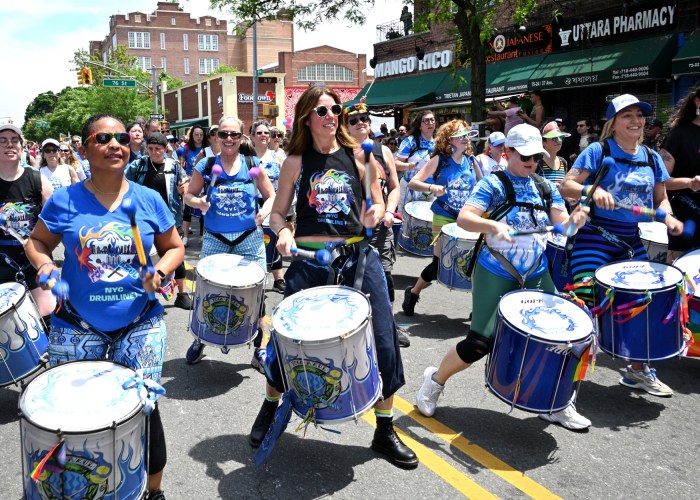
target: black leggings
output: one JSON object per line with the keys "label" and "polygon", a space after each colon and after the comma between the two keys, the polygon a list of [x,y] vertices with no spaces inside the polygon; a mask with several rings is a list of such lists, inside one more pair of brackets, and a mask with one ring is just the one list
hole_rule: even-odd
{"label": "black leggings", "polygon": [[439,258],[433,255],[431,263],[426,266],[421,273],[420,277],[425,281],[429,283],[437,279],[438,272],[439,268]]}
{"label": "black leggings", "polygon": [[150,475],[158,473],[164,470],[167,460],[167,453],[165,435],[158,407],[157,404],[155,410],[150,414],[149,429],[149,451],[148,474]]}

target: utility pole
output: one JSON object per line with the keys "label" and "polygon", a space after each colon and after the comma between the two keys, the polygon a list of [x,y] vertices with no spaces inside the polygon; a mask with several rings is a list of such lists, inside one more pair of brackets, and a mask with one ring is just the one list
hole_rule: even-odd
{"label": "utility pole", "polygon": [[163,69],[162,67],[158,67],[152,66],[150,69],[152,76],[152,84],[154,104],[154,114],[159,114],[158,107],[158,100],[157,83],[157,79],[156,77],[157,71]]}
{"label": "utility pole", "polygon": [[257,29],[256,31],[257,22],[256,15],[254,15],[253,23],[252,27],[253,33],[253,75],[253,106],[252,110],[253,118],[253,122],[258,121],[258,79],[257,56]]}

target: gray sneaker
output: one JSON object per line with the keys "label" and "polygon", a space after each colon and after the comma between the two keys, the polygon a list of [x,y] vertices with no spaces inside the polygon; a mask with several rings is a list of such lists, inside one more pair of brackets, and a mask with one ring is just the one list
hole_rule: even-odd
{"label": "gray sneaker", "polygon": [[572,404],[560,411],[549,414],[540,414],[538,418],[549,422],[558,424],[570,430],[584,430],[591,426],[591,421],[577,412],[576,408]]}
{"label": "gray sneaker", "polygon": [[427,367],[424,372],[424,378],[423,383],[416,396],[416,405],[419,410],[424,416],[431,417],[433,416],[436,410],[437,402],[445,387],[434,381],[432,377],[439,369],[435,367]]}
{"label": "gray sneaker", "polygon": [[623,376],[618,383],[632,388],[645,390],[647,393],[661,397],[671,397],[673,394],[673,390],[657,378],[655,369],[651,368],[645,363],[643,370],[634,370],[630,364],[624,371]]}

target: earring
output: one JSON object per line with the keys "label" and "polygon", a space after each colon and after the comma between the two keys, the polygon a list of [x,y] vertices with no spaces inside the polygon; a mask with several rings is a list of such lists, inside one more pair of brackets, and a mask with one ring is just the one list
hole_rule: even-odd
{"label": "earring", "polygon": [[452,144],[451,149],[452,154],[454,154],[457,150],[457,148],[453,145]]}

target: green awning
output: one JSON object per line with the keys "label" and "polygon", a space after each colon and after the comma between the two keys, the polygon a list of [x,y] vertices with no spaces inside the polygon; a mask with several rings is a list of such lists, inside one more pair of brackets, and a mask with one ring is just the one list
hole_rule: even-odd
{"label": "green awning", "polygon": [[172,130],[177,129],[181,129],[190,127],[196,125],[204,127],[208,127],[209,123],[209,118],[196,118],[194,119],[188,119],[169,123],[168,128]]}
{"label": "green awning", "polygon": [[450,74],[446,71],[388,79],[379,79],[367,85],[357,94],[356,98],[343,104],[348,105],[358,102],[366,94],[368,95],[366,104],[372,107],[409,104],[433,103],[435,99],[435,91],[444,79]]}
{"label": "green awning", "polygon": [[531,76],[529,82],[530,89],[554,89],[573,88],[637,80],[658,79],[668,78],[671,73],[670,63],[675,50],[675,39],[673,34],[657,37],[569,52],[564,52],[548,55]]}
{"label": "green awning", "polygon": [[446,76],[435,91],[434,103],[447,103],[451,101],[457,101],[466,100],[471,98],[471,69],[459,69],[454,76],[448,71]]}
{"label": "green awning", "polygon": [[672,61],[672,74],[675,75],[696,74],[700,74],[700,32],[696,32],[686,40],[686,42]]}

